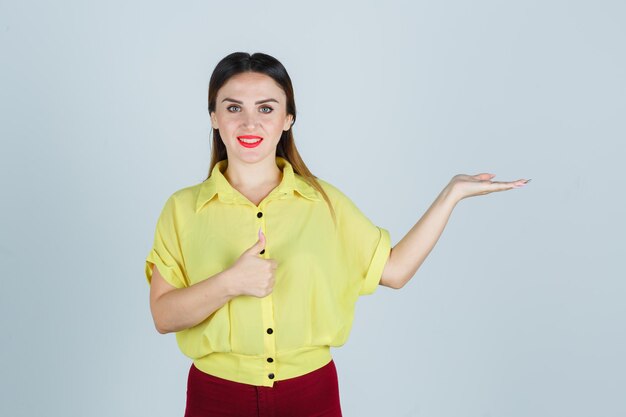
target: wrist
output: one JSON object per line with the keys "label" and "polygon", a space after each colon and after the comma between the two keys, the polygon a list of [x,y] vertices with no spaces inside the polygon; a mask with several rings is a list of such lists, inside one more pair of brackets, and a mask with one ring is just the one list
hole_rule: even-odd
{"label": "wrist", "polygon": [[233,272],[232,268],[227,268],[218,274],[215,278],[217,278],[219,287],[223,293],[227,298],[229,300],[239,295],[239,291],[235,284],[236,280],[232,279]]}
{"label": "wrist", "polygon": [[449,205],[453,208],[462,198],[458,193],[452,182],[450,182],[444,188],[440,194],[439,198],[444,204]]}

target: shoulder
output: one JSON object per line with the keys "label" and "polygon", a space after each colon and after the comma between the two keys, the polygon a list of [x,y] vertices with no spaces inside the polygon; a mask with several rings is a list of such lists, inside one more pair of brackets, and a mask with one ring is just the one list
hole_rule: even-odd
{"label": "shoulder", "polygon": [[175,200],[179,204],[189,204],[194,203],[197,197],[201,187],[203,183],[199,183],[197,184],[188,186],[179,189],[175,191],[169,196],[168,200]]}
{"label": "shoulder", "polygon": [[345,213],[349,215],[353,213],[357,208],[353,200],[338,186],[327,181],[323,179],[317,178],[317,180],[328,197],[331,203],[336,210],[336,212],[340,214]]}
{"label": "shoulder", "polygon": [[176,190],[169,195],[165,201],[162,210],[162,216],[165,215],[174,217],[179,221],[185,221],[185,219],[195,213],[195,206],[200,188],[202,183],[184,187]]}
{"label": "shoulder", "polygon": [[338,202],[348,197],[336,186],[325,180],[320,178],[316,178],[316,179],[324,191],[328,195],[329,199],[333,202],[337,201]]}

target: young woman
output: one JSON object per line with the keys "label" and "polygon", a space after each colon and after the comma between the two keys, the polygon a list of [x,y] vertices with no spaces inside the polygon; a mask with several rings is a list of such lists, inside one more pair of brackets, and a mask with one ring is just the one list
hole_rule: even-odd
{"label": "young woman", "polygon": [[492,182],[493,174],[455,175],[419,221],[392,249],[388,230],[374,225],[340,190],[310,172],[296,149],[292,128],[297,116],[291,80],[282,64],[268,54],[236,52],[219,61],[209,82],[208,106],[213,132],[211,164],[208,178],[201,183],[178,190],[167,199],[158,220],[152,249],[146,259],[145,272],[150,288],[150,306],[156,329],[161,333],[175,332],[180,351],[193,360],[187,380],[186,417],[213,416],[341,416],[337,375],[329,347],[344,345],[351,329],[355,302],[359,296],[373,293],[379,284],[399,290],[409,281],[437,242],[455,205],[464,198],[523,186],[528,181]]}

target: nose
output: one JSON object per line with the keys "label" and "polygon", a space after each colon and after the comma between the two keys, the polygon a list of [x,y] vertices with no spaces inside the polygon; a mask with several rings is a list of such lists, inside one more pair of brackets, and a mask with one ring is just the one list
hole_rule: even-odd
{"label": "nose", "polygon": [[244,115],[243,119],[243,123],[244,127],[248,129],[252,129],[256,127],[258,123],[257,115],[253,112],[249,112]]}

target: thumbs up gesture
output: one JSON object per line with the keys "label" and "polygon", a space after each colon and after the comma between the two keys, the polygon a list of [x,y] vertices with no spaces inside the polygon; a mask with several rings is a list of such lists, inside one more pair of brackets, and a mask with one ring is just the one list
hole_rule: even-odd
{"label": "thumbs up gesture", "polygon": [[275,280],[274,276],[277,266],[277,262],[272,259],[265,259],[259,256],[260,252],[265,248],[266,242],[265,236],[259,228],[259,239],[249,248],[245,250],[234,264],[229,268],[232,272],[231,285],[236,295],[249,295],[262,298],[268,295],[272,292]]}

